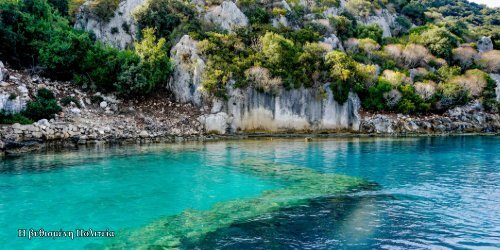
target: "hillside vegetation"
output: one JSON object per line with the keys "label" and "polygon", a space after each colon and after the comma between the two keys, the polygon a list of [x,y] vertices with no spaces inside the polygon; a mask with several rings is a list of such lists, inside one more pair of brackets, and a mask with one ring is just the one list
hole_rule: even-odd
{"label": "hillside vegetation", "polygon": [[[315,88],[320,99],[324,93],[324,83],[328,83],[337,102],[342,103],[347,100],[349,92],[357,93],[365,110],[411,113],[438,112],[479,98],[489,110],[499,111],[499,104],[495,99],[495,83],[488,73],[500,73],[500,10],[489,8],[462,0],[352,0],[342,3],[338,0],[315,0],[302,4],[296,0],[283,3],[263,0],[242,0],[235,3],[248,19],[249,25],[229,31],[202,18],[199,7],[190,2],[178,0],[149,0],[132,14],[140,31],[136,43],[122,51],[98,41],[93,34],[73,29],[75,14],[83,3],[81,0],[5,0],[0,3],[0,59],[13,67],[30,69],[33,73],[46,75],[55,79],[72,80],[77,84],[91,86],[94,90],[115,92],[122,96],[147,95],[166,84],[172,71],[169,51],[183,35],[187,34],[199,41],[198,48],[207,64],[202,86],[208,96],[226,97],[226,88],[233,80],[236,87],[251,87],[275,95],[280,88]],[[87,7],[104,22],[112,17],[119,3],[115,0],[92,0]],[[391,15],[396,19],[391,26],[391,36],[385,35],[383,27],[376,23],[368,23],[371,16]],[[491,37],[494,50],[480,52],[477,42],[483,36]],[[205,9],[222,3],[216,0],[206,2]],[[326,42],[338,38],[340,43]],[[342,10],[339,14],[328,10]],[[121,29],[129,29],[125,23]]]}

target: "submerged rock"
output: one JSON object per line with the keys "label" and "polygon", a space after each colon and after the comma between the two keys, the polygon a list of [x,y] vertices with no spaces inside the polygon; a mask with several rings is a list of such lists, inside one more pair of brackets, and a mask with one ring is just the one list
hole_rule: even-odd
{"label": "submerged rock", "polygon": [[378,189],[377,185],[358,178],[328,173],[321,173],[309,168],[262,161],[246,161],[232,165],[231,170],[238,171],[264,179],[283,184],[282,188],[269,190],[254,198],[232,200],[218,203],[207,210],[198,210],[188,209],[179,214],[164,217],[144,227],[124,232],[118,237],[110,241],[108,247],[117,248],[147,248],[153,245],[166,248],[179,248],[183,242],[192,243],[202,239],[209,233],[228,227],[236,223],[247,221],[263,215],[269,215],[280,210],[280,209],[308,205],[313,199],[351,193],[359,191]]}

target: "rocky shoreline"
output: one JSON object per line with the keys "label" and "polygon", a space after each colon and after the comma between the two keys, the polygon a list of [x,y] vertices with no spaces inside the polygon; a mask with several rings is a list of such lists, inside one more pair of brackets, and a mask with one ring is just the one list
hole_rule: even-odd
{"label": "rocky shoreline", "polygon": [[210,115],[214,107],[197,107],[189,103],[179,103],[168,90],[146,98],[125,100],[113,96],[95,92],[88,86],[75,87],[73,83],[53,81],[22,71],[7,69],[0,66],[0,110],[8,112],[20,112],[35,95],[38,89],[45,88],[51,90],[59,101],[69,96],[73,101],[62,108],[64,109],[51,120],[43,119],[27,125],[16,124],[8,125],[0,125],[0,154],[16,154],[50,148],[71,148],[82,146],[108,144],[126,144],[165,143],[191,141],[204,141],[226,139],[237,139],[266,136],[290,137],[385,136],[439,135],[474,133],[497,134],[500,130],[500,114],[486,112],[479,101],[475,101],[465,106],[452,109],[441,115],[412,116],[396,114],[373,114],[359,111],[359,129],[322,130],[292,129],[233,131],[222,133],[210,129],[203,117]]}

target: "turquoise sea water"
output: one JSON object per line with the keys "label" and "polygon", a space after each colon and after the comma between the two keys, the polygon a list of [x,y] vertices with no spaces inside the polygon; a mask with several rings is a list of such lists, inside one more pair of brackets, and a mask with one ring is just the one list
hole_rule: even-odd
{"label": "turquoise sea water", "polygon": [[285,207],[276,212],[237,222],[209,233],[200,241],[183,245],[184,248],[267,249],[334,249],[338,248],[361,249],[493,249],[500,247],[500,137],[462,137],[332,139],[309,142],[302,140],[255,140],[173,145],[164,145],[85,149],[74,152],[35,154],[0,161],[0,249],[80,249],[107,242],[99,238],[83,239],[17,238],[18,228],[54,230],[86,229],[123,231],[138,229],[167,216],[180,214],[187,209],[210,210],[214,205],[241,199],[258,198],[267,190],[279,190],[284,184],[230,168],[243,160],[255,159],[276,164],[288,164],[310,168],[321,173],[335,173],[362,178],[379,184],[378,190],[356,192],[334,197],[320,197],[311,201],[306,205]]}

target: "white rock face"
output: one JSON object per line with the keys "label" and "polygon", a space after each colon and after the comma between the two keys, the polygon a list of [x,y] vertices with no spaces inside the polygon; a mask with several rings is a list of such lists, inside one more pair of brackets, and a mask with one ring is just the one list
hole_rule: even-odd
{"label": "white rock face", "polygon": [[477,42],[478,51],[481,52],[487,52],[493,50],[493,45],[492,41],[490,37],[488,37],[482,36]]}
{"label": "white rock face", "polygon": [[26,108],[26,103],[27,103],[26,99],[21,97],[22,96],[16,96],[16,98],[12,99],[11,100],[10,93],[0,93],[0,111],[10,114],[18,113],[22,111]]}
{"label": "white rock face", "polygon": [[[85,30],[94,33],[98,39],[115,47],[123,49],[129,46],[133,43],[138,31],[137,26],[132,16],[133,11],[139,6],[143,4],[146,0],[123,0],[119,5],[112,18],[107,23],[103,23],[94,16],[89,10],[90,1],[88,1],[82,5],[76,17],[75,28]],[[128,31],[124,30],[124,27],[128,27]]]}
{"label": "white rock face", "polygon": [[496,81],[496,90],[495,88],[496,96],[496,101],[500,101],[500,74],[490,74],[491,78]]}
{"label": "white rock face", "polygon": [[325,39],[321,42],[330,45],[332,48],[332,50],[337,50],[344,51],[344,49],[340,40],[336,35],[332,34],[328,37],[324,38]]}
{"label": "white rock face", "polygon": [[370,16],[365,19],[360,21],[366,25],[373,24],[377,24],[382,28],[383,32],[383,37],[391,37],[392,35],[391,26],[395,25],[395,21],[397,16],[395,14],[391,14],[388,10],[384,9],[377,15],[375,16]]}
{"label": "white rock face", "polygon": [[228,122],[230,122],[229,116],[224,112],[218,112],[220,113],[204,115],[199,118],[200,123],[202,123],[206,132],[221,134],[225,134],[227,130],[228,126]]}
{"label": "white rock face", "polygon": [[327,95],[325,99],[319,99],[314,89],[308,89],[282,90],[275,96],[268,94],[259,92],[254,89],[233,89],[229,91],[229,98],[227,106],[228,114],[232,116],[231,131],[248,130],[264,130],[269,131],[292,130],[322,130],[345,129],[359,130],[360,118],[358,112],[360,105],[359,98],[354,94],[350,94],[347,102],[341,105],[336,102],[328,85],[324,85]]}
{"label": "white rock face", "polygon": [[220,25],[223,29],[230,32],[234,31],[234,29],[248,26],[248,19],[240,9],[236,6],[235,2],[225,1],[221,5],[211,8],[205,15],[205,19],[210,22]]}
{"label": "white rock face", "polygon": [[191,39],[188,35],[184,35],[178,43],[172,48],[171,53],[172,62],[174,66],[174,70],[173,75],[168,87],[175,95],[178,102],[185,103],[190,102],[198,106],[198,107],[202,105],[202,96],[201,83],[203,74],[205,70],[205,63],[198,54],[197,41]]}

